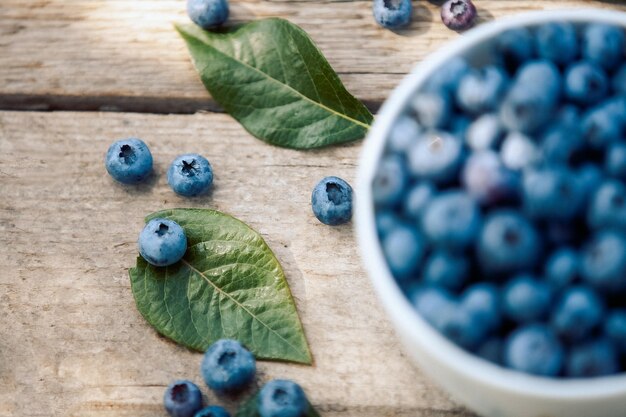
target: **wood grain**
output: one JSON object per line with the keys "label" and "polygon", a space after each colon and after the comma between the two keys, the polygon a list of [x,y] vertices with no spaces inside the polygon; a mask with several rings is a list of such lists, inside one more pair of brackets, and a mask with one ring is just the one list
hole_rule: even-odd
{"label": "wood grain", "polygon": [[[204,90],[192,66],[184,45],[172,28],[172,22],[186,21],[184,0],[1,0],[0,5],[0,109],[47,109],[120,110],[154,112],[190,113],[200,109],[218,109]],[[371,108],[376,109],[393,88],[412,67],[429,53],[459,35],[441,24],[438,12],[439,1],[414,0],[414,19],[409,29],[395,33],[378,27],[372,17],[370,1],[329,2],[320,0],[296,2],[249,0],[233,0],[231,24],[271,16],[284,17],[301,26],[309,33],[338,72],[348,88]],[[609,2],[586,0],[475,0],[483,21],[528,10],[585,7],[600,7],[626,11],[626,3],[618,1]]]}

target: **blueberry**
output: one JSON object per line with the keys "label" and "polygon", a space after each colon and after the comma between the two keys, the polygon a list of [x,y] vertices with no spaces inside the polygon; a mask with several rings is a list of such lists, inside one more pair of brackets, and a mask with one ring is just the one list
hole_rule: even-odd
{"label": "blueberry", "polygon": [[581,272],[584,279],[594,287],[606,291],[620,291],[626,289],[626,238],[622,234],[611,231],[607,231],[596,235],[592,241],[584,248],[582,255],[582,268]]}
{"label": "blueberry", "polygon": [[456,98],[459,107],[470,114],[480,114],[496,110],[502,98],[505,93],[509,83],[508,77],[504,70],[496,66],[490,66],[470,71],[461,79]]}
{"label": "blueberry", "polygon": [[504,136],[504,129],[497,114],[490,113],[481,116],[471,123],[467,130],[466,137],[467,144],[472,150],[477,151],[492,149],[499,145]]}
{"label": "blueberry", "polygon": [[619,372],[619,361],[618,354],[612,342],[607,339],[597,339],[572,348],[568,356],[566,363],[565,372],[567,377],[582,378],[595,377],[614,374]]}
{"label": "blueberry", "polygon": [[569,100],[582,105],[588,105],[597,103],[607,95],[609,87],[608,78],[603,69],[591,63],[582,61],[575,63],[568,68],[565,75],[565,95]]}
{"label": "blueberry", "polygon": [[579,341],[584,339],[591,334],[596,327],[603,321],[604,307],[602,300],[595,291],[586,286],[575,286],[567,289],[558,301],[552,315],[551,322],[554,329],[560,336],[569,341]]}
{"label": "blueberry", "polygon": [[462,115],[456,114],[452,119],[449,127],[449,131],[463,143],[466,141],[467,135],[469,128],[472,123],[472,118]]}
{"label": "blueberry", "polygon": [[513,369],[532,374],[547,376],[557,376],[563,367],[564,355],[564,351],[562,346],[558,339],[552,330],[545,325],[537,324],[533,324],[517,328],[508,338],[505,345],[504,361],[507,366]]}
{"label": "blueberry", "polygon": [[462,181],[468,193],[481,204],[486,205],[496,204],[509,201],[515,198],[518,193],[519,185],[519,178],[516,174],[504,166],[496,153],[492,151],[483,151],[472,154],[467,160],[462,173]]}
{"label": "blueberry", "polygon": [[508,30],[499,35],[495,41],[495,49],[496,55],[502,62],[505,68],[512,74],[525,62],[529,60],[533,57],[535,51],[534,38],[532,33],[527,28],[517,28]]}
{"label": "blueberry", "polygon": [[375,21],[382,27],[391,29],[400,28],[409,25],[412,15],[412,5],[411,0],[373,0],[373,13]]}
{"label": "blueberry", "polygon": [[472,285],[466,289],[462,296],[460,304],[463,309],[475,317],[490,331],[496,330],[501,325],[501,294],[497,287],[493,284],[487,283],[478,283]]}
{"label": "blueberry", "polygon": [[352,188],[347,182],[340,178],[332,176],[324,178],[314,187],[311,198],[312,210],[317,219],[324,224],[333,226],[347,223],[352,218],[352,208],[353,192]]}
{"label": "blueberry", "polygon": [[193,417],[231,417],[227,410],[220,406],[208,406],[198,411]]}
{"label": "blueberry", "polygon": [[469,350],[477,348],[486,338],[489,332],[489,328],[485,322],[481,321],[479,317],[465,309],[456,307],[445,309],[440,312],[440,316],[437,320],[437,329],[447,338],[456,344],[464,348]]}
{"label": "blueberry", "polygon": [[406,225],[399,225],[393,229],[383,238],[382,243],[383,252],[392,273],[397,279],[404,279],[410,277],[411,274],[415,272],[424,254],[425,248],[425,244],[421,235],[413,228]]}
{"label": "blueberry", "polygon": [[623,57],[625,42],[623,30],[619,27],[603,24],[590,24],[585,29],[583,35],[583,54],[584,58],[608,70],[614,69],[622,61]]}
{"label": "blueberry", "polygon": [[205,29],[211,29],[220,26],[228,19],[229,13],[229,5],[227,0],[187,0],[187,12],[191,20],[197,25]]}
{"label": "blueberry", "polygon": [[417,94],[411,101],[411,106],[415,114],[418,123],[428,129],[435,129],[445,127],[450,119],[452,109],[449,95],[444,92],[430,92],[426,91]]}
{"label": "blueberry", "polygon": [[437,192],[436,188],[430,182],[419,182],[411,188],[406,195],[403,205],[405,215],[414,219],[418,219],[421,215],[424,209]]}
{"label": "blueberry", "polygon": [[584,149],[584,144],[577,124],[566,124],[562,122],[557,122],[546,130],[541,139],[540,149],[543,161],[549,165],[566,165],[575,161],[576,157],[580,155]]}
{"label": "blueberry", "polygon": [[573,61],[579,54],[579,43],[575,27],[571,23],[561,22],[554,22],[541,25],[536,32],[536,45],[537,51],[540,57],[550,60],[559,65],[564,65]]}
{"label": "blueberry", "polygon": [[193,417],[196,412],[202,408],[202,395],[198,387],[192,382],[185,380],[179,380],[170,384],[167,388],[164,395],[164,406],[169,415],[173,417]]}
{"label": "blueberry", "polygon": [[441,18],[444,24],[450,29],[458,31],[465,30],[472,27],[477,16],[477,11],[471,0],[448,0],[441,6]]}
{"label": "blueberry", "polygon": [[[588,163],[581,166],[577,169],[576,174],[578,178],[578,182],[585,196],[589,196],[593,194],[600,187],[603,180],[603,176],[601,171],[598,166],[592,163]],[[585,203],[589,204],[589,200]]]}
{"label": "blueberry", "polygon": [[463,157],[463,152],[462,143],[455,137],[445,132],[432,131],[423,135],[421,139],[412,146],[408,153],[408,162],[411,173],[420,179],[429,180],[437,184],[445,184],[455,179],[459,171]]}
{"label": "blueberry", "polygon": [[540,150],[531,138],[519,132],[510,132],[507,136],[502,144],[500,151],[502,162],[508,168],[514,170],[519,170],[527,168],[537,163],[540,158]]}
{"label": "blueberry", "polygon": [[179,261],[185,253],[187,248],[187,239],[184,231],[178,223],[168,219],[157,218],[151,220],[146,224],[139,237],[138,242],[139,251],[142,257],[150,264],[159,267],[172,265]]}
{"label": "blueberry", "polygon": [[618,142],[620,143],[615,143],[610,146],[607,151],[605,163],[605,169],[607,173],[611,176],[622,180],[626,180],[626,143],[622,142]]}
{"label": "blueberry", "polygon": [[399,153],[405,153],[413,143],[417,140],[421,133],[421,128],[414,118],[404,115],[396,120],[390,132],[387,142],[387,147],[389,151]]}
{"label": "blueberry", "polygon": [[610,229],[614,228],[626,233],[626,187],[622,182],[615,180],[609,180],[602,183],[598,188],[592,198],[588,215],[588,222],[590,226],[596,229]]}
{"label": "blueberry", "polygon": [[545,264],[545,278],[548,283],[557,289],[562,290],[572,285],[580,276],[580,259],[579,255],[574,249],[563,247],[558,249],[550,255]]}
{"label": "blueberry", "polygon": [[433,198],[424,210],[421,223],[424,234],[431,243],[439,247],[454,250],[466,248],[475,240],[481,225],[481,215],[478,207],[471,197],[460,191],[447,191]]}
{"label": "blueberry", "polygon": [[185,154],[177,157],[170,166],[167,173],[167,180],[172,189],[178,194],[182,196],[191,197],[206,193],[211,187],[213,180],[213,173],[212,168],[208,160],[202,156],[197,154]]}
{"label": "blueberry", "polygon": [[372,191],[375,204],[383,206],[393,206],[397,204],[403,196],[407,183],[407,174],[404,159],[397,155],[388,155],[381,160],[372,183]]}
{"label": "blueberry", "polygon": [[508,282],[503,291],[503,305],[504,311],[509,318],[514,321],[520,323],[526,323],[540,320],[546,316],[550,307],[552,296],[552,292],[549,286],[545,283],[531,276],[525,275],[521,275]]}
{"label": "blueberry", "polygon": [[235,392],[240,391],[244,388],[254,379],[256,371],[256,364],[254,356],[237,341],[228,339],[221,339],[211,345],[205,353],[201,365],[201,373],[207,386],[213,390],[220,392]]}
{"label": "blueberry", "polygon": [[439,328],[439,323],[444,311],[457,308],[458,307],[450,294],[442,288],[434,287],[419,287],[410,294],[410,299],[417,312],[428,322],[435,328]]}
{"label": "blueberry", "polygon": [[531,217],[537,219],[560,220],[569,220],[576,216],[581,210],[585,197],[574,173],[565,168],[558,167],[556,168],[546,168],[538,170],[530,170],[524,173],[523,182],[523,204],[524,212]]}
{"label": "blueberry", "polygon": [[258,400],[258,412],[261,417],[304,417],[309,407],[308,401],[302,388],[296,383],[292,381],[276,379],[265,384],[259,393]]}
{"label": "blueberry", "polygon": [[626,92],[626,63],[618,69],[612,78],[611,85],[615,93],[624,95]]}
{"label": "blueberry", "polygon": [[485,342],[476,350],[476,354],[480,357],[486,360],[496,364],[501,364],[503,363],[505,344],[501,338],[497,337],[491,337]]}
{"label": "blueberry", "polygon": [[448,61],[434,72],[427,81],[425,89],[430,92],[440,92],[444,91],[450,93],[455,93],[462,78],[470,69],[469,65],[463,57],[454,57]]}
{"label": "blueberry", "polygon": [[438,286],[454,291],[460,289],[465,283],[468,277],[470,267],[467,258],[455,255],[446,251],[435,251],[426,259],[422,275],[423,281],[427,284]]}
{"label": "blueberry", "polygon": [[106,155],[105,164],[108,173],[117,181],[126,184],[133,184],[138,183],[144,180],[151,174],[153,166],[153,158],[147,146],[142,140],[134,138],[115,141],[109,148]]}
{"label": "blueberry", "polygon": [[585,143],[592,148],[597,149],[605,148],[608,144],[621,140],[622,128],[622,124],[619,120],[620,115],[614,111],[612,107],[607,106],[605,101],[605,103],[589,110],[588,112],[583,115],[581,122],[581,133]]}
{"label": "blueberry", "polygon": [[610,311],[604,323],[604,333],[615,345],[621,353],[626,353],[626,310],[622,309],[616,309],[611,311]]}
{"label": "blueberry", "polygon": [[518,212],[510,210],[499,210],[491,213],[486,220],[479,236],[477,248],[477,259],[484,270],[498,274],[530,270],[537,264],[541,250],[541,241],[537,232],[532,224]]}
{"label": "blueberry", "polygon": [[401,223],[401,220],[393,210],[381,210],[376,213],[376,223],[377,231],[380,237],[384,238],[387,234]]}

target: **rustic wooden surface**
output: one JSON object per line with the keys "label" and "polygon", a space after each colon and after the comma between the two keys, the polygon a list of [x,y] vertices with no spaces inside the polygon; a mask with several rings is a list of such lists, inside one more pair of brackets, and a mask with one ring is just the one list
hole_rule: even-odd
{"label": "rustic wooden surface", "polygon": [[[183,44],[171,28],[171,21],[184,21],[184,0],[0,0],[0,307],[0,416],[146,417],[163,415],[161,400],[164,388],[173,378],[198,378],[200,356],[159,337],[135,310],[126,270],[134,264],[135,242],[144,214],[168,207],[211,207],[233,214],[261,232],[284,266],[316,361],[313,367],[261,362],[260,381],[279,376],[299,380],[324,417],[467,417],[472,414],[456,406],[413,367],[403,355],[359,263],[351,225],[335,228],[323,226],[310,215],[309,192],[318,178],[332,174],[354,180],[359,144],[308,153],[274,148],[254,139],[226,114],[214,113],[167,115],[126,113],[75,112],[70,110],[120,110],[149,113],[189,113],[217,107],[200,85]],[[283,16],[305,27],[351,90],[374,110],[416,62],[456,35],[439,24],[436,2],[417,0],[412,28],[396,33],[379,29],[372,20],[369,2],[232,0],[234,22],[267,16]],[[147,184],[129,188],[114,183],[103,170],[102,157],[111,140],[132,135],[143,137],[151,146],[156,162],[156,176]],[[167,187],[163,172],[175,155],[186,152],[200,152],[210,159],[217,173],[213,195],[193,200],[179,198]],[[532,9],[590,6],[626,10],[622,2],[543,0],[476,0],[483,20]],[[57,112],[18,112],[14,110],[69,110]],[[232,410],[236,400],[225,401]],[[208,392],[211,403],[219,400]]]}

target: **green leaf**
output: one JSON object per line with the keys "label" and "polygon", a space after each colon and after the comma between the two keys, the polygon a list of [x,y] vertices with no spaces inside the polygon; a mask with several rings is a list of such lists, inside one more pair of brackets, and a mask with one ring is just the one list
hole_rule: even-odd
{"label": "green leaf", "polygon": [[311,364],[312,359],[290,290],[279,262],[261,236],[241,221],[217,211],[205,209],[172,209],[151,214],[145,219],[166,218],[175,221],[184,229],[188,240],[188,248],[182,260],[170,267],[153,267],[138,256],[136,267],[129,270],[132,290],[138,309],[148,322],[161,334],[189,348],[202,351],[221,338],[237,339],[260,359],[280,360]]}
{"label": "green leaf", "polygon": [[364,137],[372,121],[372,116],[365,106],[348,92],[328,62],[306,33],[299,27],[283,19],[270,18],[253,22],[218,33],[204,31],[195,25],[176,25],[177,30],[186,42],[196,68],[199,72],[204,85],[215,99],[254,136],[272,144],[289,148],[306,149],[348,142]]}
{"label": "green leaf", "polygon": [[[258,412],[257,405],[258,393],[257,393],[242,403],[237,412],[235,417],[260,417],[260,414]],[[313,407],[309,402],[307,411],[303,417],[320,417],[317,411]]]}

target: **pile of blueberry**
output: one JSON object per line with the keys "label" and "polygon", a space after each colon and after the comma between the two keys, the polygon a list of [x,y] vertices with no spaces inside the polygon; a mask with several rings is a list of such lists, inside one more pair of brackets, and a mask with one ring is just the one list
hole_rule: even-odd
{"label": "pile of blueberry", "polygon": [[530,28],[512,29],[495,38],[488,66],[474,67],[458,56],[441,66],[415,95],[390,132],[373,184],[377,228],[388,267],[419,313],[438,331],[461,347],[488,360],[519,371],[545,376],[577,378],[613,374],[626,370],[626,84],[625,35],[623,29],[603,24],[573,25],[566,22],[555,22]]}
{"label": "pile of blueberry", "polygon": [[[200,368],[203,379],[209,388],[219,394],[236,394],[241,392],[253,382],[256,372],[256,363],[253,355],[237,341],[228,339],[221,339],[212,345],[205,353]],[[305,394],[301,387],[293,381],[276,379],[265,384],[257,396],[257,405],[258,414],[262,417],[305,417],[310,406]],[[223,407],[214,405],[203,408],[203,400],[201,392],[198,386],[189,380],[177,380],[168,386],[164,395],[164,407],[171,417],[231,417]]]}

